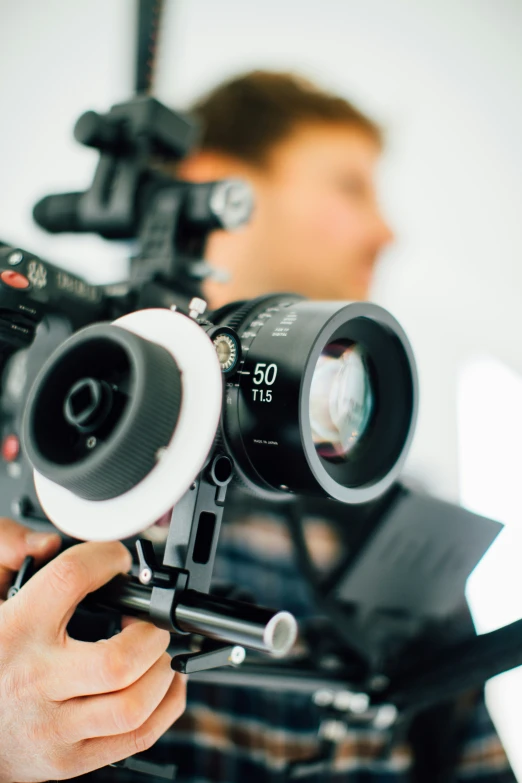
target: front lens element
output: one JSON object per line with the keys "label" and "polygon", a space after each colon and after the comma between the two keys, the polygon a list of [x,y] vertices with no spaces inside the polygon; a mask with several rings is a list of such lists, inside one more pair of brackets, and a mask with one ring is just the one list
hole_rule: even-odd
{"label": "front lens element", "polygon": [[310,396],[310,419],[313,441],[319,455],[328,459],[346,459],[360,441],[367,429],[374,407],[374,397],[367,364],[362,347],[356,343],[334,342],[326,346],[318,360],[312,378]]}

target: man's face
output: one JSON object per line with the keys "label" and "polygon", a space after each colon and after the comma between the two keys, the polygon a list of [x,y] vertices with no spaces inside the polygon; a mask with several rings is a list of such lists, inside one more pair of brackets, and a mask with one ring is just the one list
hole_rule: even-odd
{"label": "man's face", "polygon": [[230,284],[206,281],[203,293],[212,308],[230,301],[281,291],[294,292],[314,299],[367,300],[379,252],[393,237],[380,212],[376,196],[374,178],[380,151],[377,144],[368,133],[346,125],[306,123],[274,148],[266,165],[262,167],[247,166],[219,154],[200,153],[182,163],[178,171],[180,176],[199,181],[238,176],[246,178],[253,186],[255,194],[255,211],[248,225],[235,233],[215,232],[208,241],[206,256],[210,262],[231,272]]}
{"label": "man's face", "polygon": [[265,283],[273,286],[274,290],[288,290],[319,299],[367,299],[379,252],[393,237],[382,217],[375,194],[374,171],[380,153],[376,142],[365,132],[341,126],[306,125],[273,151],[268,170],[255,183],[257,201],[250,232],[250,240],[257,245],[255,255],[263,259],[266,275]]}

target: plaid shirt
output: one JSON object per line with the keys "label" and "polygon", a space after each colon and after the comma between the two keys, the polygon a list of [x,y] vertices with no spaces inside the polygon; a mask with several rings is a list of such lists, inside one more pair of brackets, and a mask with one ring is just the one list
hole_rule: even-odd
{"label": "plaid shirt", "polygon": [[[313,759],[319,752],[318,731],[322,713],[307,694],[257,688],[228,687],[189,681],[187,710],[154,747],[154,758],[177,766],[176,783],[267,783],[287,782],[289,763]],[[250,589],[260,603],[289,610],[300,620],[312,613],[312,597],[293,560],[286,526],[274,519],[263,519],[254,524],[229,523],[223,527],[214,574],[217,579]],[[311,770],[301,780],[310,783],[406,783],[411,780],[412,749],[404,742],[390,744],[390,733],[371,728],[350,728],[337,744],[327,769]],[[482,700],[473,713],[462,742],[455,780],[459,783],[474,781],[482,783],[514,783],[515,779]],[[326,525],[316,524],[309,530],[317,566],[326,565],[331,559],[334,543]],[[122,769],[106,769],[92,775],[123,783],[135,783],[137,776]]]}

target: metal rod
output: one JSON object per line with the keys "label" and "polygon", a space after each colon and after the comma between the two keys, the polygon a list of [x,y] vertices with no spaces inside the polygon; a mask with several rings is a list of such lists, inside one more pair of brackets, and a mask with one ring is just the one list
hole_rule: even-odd
{"label": "metal rod", "polygon": [[[280,657],[284,656],[292,647],[297,636],[297,622],[289,612],[273,610],[247,603],[219,597],[187,589],[182,595],[182,601],[175,606],[172,621],[180,631],[197,634],[229,644],[239,645]],[[89,603],[135,615],[149,617],[153,587],[140,584],[127,575],[120,575],[95,593],[91,594]]]}
{"label": "metal rod", "polygon": [[150,609],[151,589],[139,583],[129,581],[118,597],[118,604],[123,608],[139,614],[149,614]]}
{"label": "metal rod", "polygon": [[181,630],[201,634],[216,640],[224,641],[275,655],[279,657],[285,655],[294,644],[297,634],[297,624],[295,618],[288,612],[269,609],[246,603],[217,597],[189,590],[183,594],[183,602],[175,606],[175,621]]}

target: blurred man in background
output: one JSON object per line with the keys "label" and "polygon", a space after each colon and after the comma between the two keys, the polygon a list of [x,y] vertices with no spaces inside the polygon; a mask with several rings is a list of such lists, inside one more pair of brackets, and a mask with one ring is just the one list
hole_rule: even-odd
{"label": "blurred man in background", "polygon": [[234,177],[245,178],[255,190],[255,212],[248,225],[237,233],[215,233],[210,239],[207,254],[211,262],[230,273],[229,285],[207,282],[205,292],[213,309],[236,299],[249,298],[275,291],[291,291],[318,299],[367,300],[378,255],[392,239],[392,234],[379,209],[374,180],[382,145],[381,131],[376,124],[345,100],[322,92],[295,78],[269,73],[255,73],[221,86],[194,108],[205,129],[200,148],[176,168],[178,175],[193,181]]}
{"label": "blurred man in background", "polygon": [[[351,103],[293,75],[255,71],[218,86],[193,108],[204,129],[199,147],[174,170],[177,175],[195,182],[235,177],[249,180],[255,191],[255,210],[249,225],[233,234],[218,231],[210,237],[206,256],[212,264],[231,273],[227,285],[207,280],[203,292],[212,310],[231,301],[255,297],[272,292],[291,291],[316,299],[367,300],[378,258],[393,238],[377,202],[375,175],[383,144],[380,128]],[[309,695],[249,688],[230,688],[189,683],[187,712],[160,741],[166,757],[180,764],[180,771],[193,781],[286,781],[288,763],[312,758],[318,754],[320,714]],[[429,711],[416,719],[402,742],[390,742],[390,734],[369,728],[348,730],[327,767],[306,776],[306,781],[349,780],[355,783],[384,781],[449,782],[462,779],[506,783],[515,780],[479,694],[467,699]],[[273,516],[252,512],[252,499],[245,516],[237,512],[223,529],[215,576],[251,590],[259,603],[289,609],[302,621],[314,613],[312,597],[295,563],[286,524]],[[331,525],[315,520],[305,526],[309,547],[318,567],[327,568],[335,562],[343,544]]]}

